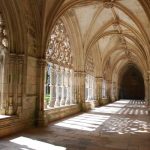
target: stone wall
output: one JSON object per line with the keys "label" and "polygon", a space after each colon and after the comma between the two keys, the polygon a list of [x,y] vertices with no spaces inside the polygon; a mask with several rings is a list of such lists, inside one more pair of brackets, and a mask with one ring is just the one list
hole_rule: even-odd
{"label": "stone wall", "polygon": [[93,109],[99,105],[98,102],[99,101],[93,100],[91,101],[85,102],[85,107],[86,111],[89,110]]}
{"label": "stone wall", "polygon": [[36,106],[37,94],[37,59],[36,59],[32,57],[28,57],[27,64],[27,77],[26,92],[26,98],[23,102],[23,117],[28,118],[35,118],[35,110]]}
{"label": "stone wall", "polygon": [[45,110],[45,113],[47,117],[47,121],[50,122],[56,120],[58,120],[71,115],[75,114],[80,112],[80,107],[77,105],[72,105],[70,106],[60,107],[58,108]]}
{"label": "stone wall", "polygon": [[[17,132],[25,128],[28,128],[34,125],[35,121],[35,115],[37,96],[37,59],[36,59],[32,57],[28,57],[27,61],[27,65],[26,72],[24,69],[25,76],[24,80],[25,86],[21,87],[24,88],[21,90],[20,88],[19,91],[23,91],[22,96],[22,103],[19,103],[18,106],[18,110],[16,114],[7,118],[8,117],[0,118],[0,137],[5,136],[12,133]],[[16,104],[17,99],[14,99]],[[14,86],[13,88],[15,88]]]}
{"label": "stone wall", "polygon": [[103,98],[101,101],[101,105],[105,105],[109,103],[111,101],[107,98]]}

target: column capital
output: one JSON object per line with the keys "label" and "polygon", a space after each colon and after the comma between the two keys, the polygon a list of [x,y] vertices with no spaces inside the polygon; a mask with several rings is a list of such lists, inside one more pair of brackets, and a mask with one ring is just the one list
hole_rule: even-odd
{"label": "column capital", "polygon": [[68,76],[69,72],[70,74],[70,69],[68,68],[64,68],[64,69]]}
{"label": "column capital", "polygon": [[13,53],[10,53],[9,56],[11,62],[16,61],[17,57],[17,54]]}
{"label": "column capital", "polygon": [[147,72],[147,80],[150,80],[150,70],[148,71]]}
{"label": "column capital", "polygon": [[112,80],[106,80],[107,85],[108,84],[111,84],[112,82]]}
{"label": "column capital", "polygon": [[103,81],[103,77],[95,77],[97,83],[98,82],[102,82]]}
{"label": "column capital", "polygon": [[38,64],[42,66],[46,66],[47,62],[46,64],[46,59],[38,59]]}
{"label": "column capital", "polygon": [[24,54],[20,54],[20,56],[19,54],[17,58],[20,63],[22,63],[24,61],[25,55]]}
{"label": "column capital", "polygon": [[86,72],[84,71],[74,71],[74,74],[77,75],[82,76],[86,76]]}
{"label": "column capital", "polygon": [[63,71],[66,69],[64,68],[66,67],[60,66],[60,70]]}
{"label": "column capital", "polygon": [[94,78],[99,79],[103,79],[103,77],[101,76],[97,76]]}

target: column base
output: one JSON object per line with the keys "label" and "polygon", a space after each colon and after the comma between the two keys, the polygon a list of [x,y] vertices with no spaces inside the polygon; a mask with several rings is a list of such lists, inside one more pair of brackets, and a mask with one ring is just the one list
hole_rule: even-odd
{"label": "column base", "polygon": [[148,115],[150,115],[150,108],[148,108]]}
{"label": "column base", "polygon": [[44,127],[48,126],[48,120],[46,114],[45,115],[44,111],[41,111],[40,113],[39,111],[39,115],[36,123],[38,127]]}
{"label": "column base", "polygon": [[13,106],[9,106],[8,111],[8,115],[13,115],[14,111],[13,110]]}
{"label": "column base", "polygon": [[65,105],[69,105],[70,103],[69,99],[67,99],[65,103]]}
{"label": "column base", "polygon": [[5,109],[1,108],[3,109],[0,109],[0,114],[5,115]]}
{"label": "column base", "polygon": [[60,106],[64,106],[65,104],[65,99],[61,99],[60,104]]}
{"label": "column base", "polygon": [[85,101],[84,103],[79,104],[81,111],[84,112],[88,111],[86,105]]}
{"label": "column base", "polygon": [[55,100],[51,100],[51,102],[49,104],[50,107],[54,107],[55,103]]}
{"label": "column base", "polygon": [[20,106],[18,106],[17,111],[17,115],[21,116],[22,112],[22,107]]}
{"label": "column base", "polygon": [[56,100],[55,105],[54,103],[54,107],[59,107],[60,105],[60,100]]}
{"label": "column base", "polygon": [[101,106],[103,105],[102,99],[98,99],[98,103],[100,107]]}

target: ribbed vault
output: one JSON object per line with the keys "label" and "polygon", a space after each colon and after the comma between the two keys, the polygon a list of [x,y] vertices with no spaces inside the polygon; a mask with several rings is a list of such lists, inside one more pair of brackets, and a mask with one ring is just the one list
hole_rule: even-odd
{"label": "ribbed vault", "polygon": [[[80,50],[79,54],[83,55],[79,57],[84,61],[80,61],[81,67],[77,64],[80,70],[85,70],[84,65],[85,67],[86,57],[89,52],[87,51],[92,51],[93,53],[97,53],[96,58],[98,55],[97,62],[97,68],[99,72],[95,70],[96,76],[103,76],[103,74],[107,69],[109,60],[109,68],[110,66],[109,72],[113,72],[118,63],[124,63],[132,61],[137,64],[141,66],[147,71],[149,67],[149,63],[148,59],[150,55],[149,50],[150,45],[149,42],[149,38],[150,32],[148,26],[150,26],[149,18],[142,5],[140,1],[136,0],[128,1],[117,0],[89,1],[91,0],[86,1],[79,0],[81,1],[66,0],[61,6],[57,13],[55,20],[54,18],[54,23],[56,18],[62,16],[67,18],[70,22],[70,26],[74,28],[78,33],[73,33],[73,39],[79,43],[78,47]],[[75,38],[80,37],[81,38]]]}

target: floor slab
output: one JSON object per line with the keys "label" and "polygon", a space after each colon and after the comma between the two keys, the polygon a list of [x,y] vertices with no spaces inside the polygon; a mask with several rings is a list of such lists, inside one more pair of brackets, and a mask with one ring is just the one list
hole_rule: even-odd
{"label": "floor slab", "polygon": [[150,150],[150,121],[147,109],[144,101],[128,100],[121,100],[115,102],[111,104],[105,105],[106,106],[96,108],[86,113],[82,113],[68,118],[60,121],[51,123],[48,127],[44,128],[34,128],[14,135],[0,140],[0,150],[84,150],[144,150]]}

